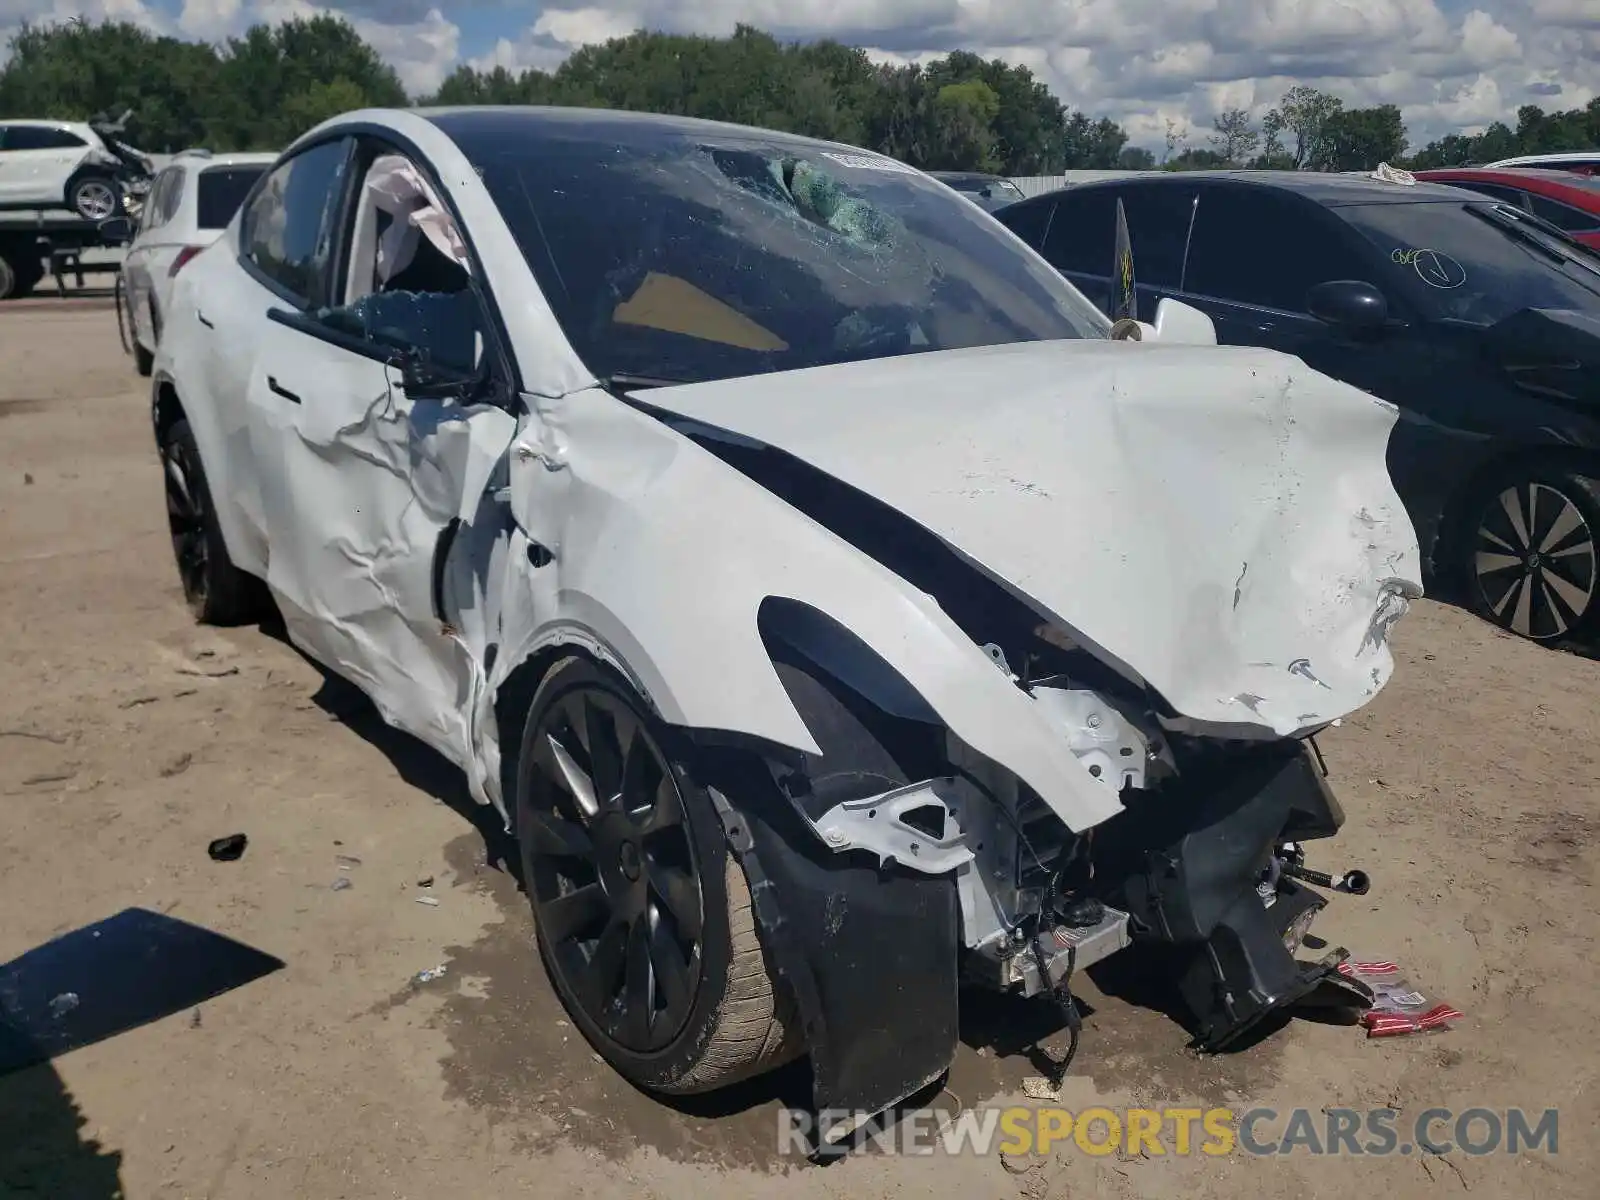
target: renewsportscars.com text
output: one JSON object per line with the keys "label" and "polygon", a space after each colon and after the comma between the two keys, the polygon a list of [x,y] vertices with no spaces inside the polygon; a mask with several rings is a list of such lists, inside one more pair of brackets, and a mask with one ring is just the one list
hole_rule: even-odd
{"label": "renewsportscars.com text", "polygon": [[1149,1108],[1091,1107],[1075,1111],[1059,1107],[1014,1106],[964,1110],[953,1117],[930,1109],[909,1112],[892,1121],[863,1114],[779,1110],[777,1132],[779,1153],[804,1155],[816,1152],[816,1131],[842,1122],[855,1131],[824,1150],[832,1154],[867,1148],[887,1153],[911,1155],[1022,1155],[1072,1152],[1091,1155],[1196,1156],[1360,1156],[1559,1153],[1559,1115],[1557,1109],[1429,1108],[1406,1113],[1390,1108],[1248,1109],[1183,1107]]}

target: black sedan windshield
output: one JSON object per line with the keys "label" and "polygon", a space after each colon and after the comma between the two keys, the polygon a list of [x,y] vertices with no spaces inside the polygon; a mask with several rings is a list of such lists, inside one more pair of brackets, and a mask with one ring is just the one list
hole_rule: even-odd
{"label": "black sedan windshield", "polygon": [[960,195],[890,159],[794,138],[684,122],[598,117],[522,121],[516,128],[441,121],[479,171],[577,352],[598,377],[633,376],[672,381],[702,381],[923,351],[1020,341],[1105,337],[1108,322],[1064,281]]}
{"label": "black sedan windshield", "polygon": [[1391,264],[1391,278],[1432,315],[1486,326],[1527,308],[1594,310],[1600,303],[1600,273],[1587,263],[1595,260],[1577,248],[1563,248],[1559,238],[1543,235],[1527,221],[1520,235],[1516,217],[1501,218],[1495,213],[1496,205],[1484,203],[1421,202],[1353,205],[1334,209],[1377,246]]}

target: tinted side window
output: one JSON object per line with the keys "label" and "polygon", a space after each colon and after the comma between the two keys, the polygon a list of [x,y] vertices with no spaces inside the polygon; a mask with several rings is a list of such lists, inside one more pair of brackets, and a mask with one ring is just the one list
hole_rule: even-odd
{"label": "tinted side window", "polygon": [[1318,211],[1292,197],[1257,188],[1202,189],[1187,265],[1184,290],[1197,295],[1303,313],[1308,290],[1317,283],[1359,276],[1360,268],[1333,220],[1317,221]]}
{"label": "tinted side window", "polygon": [[331,218],[340,200],[347,158],[347,143],[341,140],[319,144],[294,156],[272,172],[251,201],[241,223],[240,242],[242,257],[291,296],[303,302],[311,300],[320,287],[328,256]]}
{"label": "tinted side window", "polygon": [[[1165,185],[1122,189],[1122,196],[1133,257],[1135,279],[1138,284],[1172,288],[1178,287],[1183,270],[1185,248],[1194,211],[1195,191],[1189,187]],[[1108,235],[1104,248],[1104,257],[1109,264],[1114,244],[1114,235]]]}
{"label": "tinted side window", "polygon": [[8,132],[5,148],[9,150],[36,150],[80,148],[88,144],[80,137],[68,131],[56,129],[28,126],[12,126]]}
{"label": "tinted side window", "polygon": [[1037,251],[1041,245],[1052,214],[1056,206],[1054,200],[1046,199],[1041,201],[1011,205],[995,214],[998,219]]}
{"label": "tinted side window", "polygon": [[1528,207],[1526,193],[1512,187],[1489,183],[1457,181],[1449,181],[1448,186],[1458,187],[1489,196],[1526,211]]}
{"label": "tinted side window", "polygon": [[164,185],[159,195],[155,197],[156,219],[157,223],[163,225],[171,221],[181,204],[185,173],[183,169],[174,167],[165,174]]}
{"label": "tinted side window", "polygon": [[1567,232],[1590,232],[1600,228],[1600,216],[1588,213],[1566,204],[1535,194],[1530,194],[1528,198],[1532,213]]}
{"label": "tinted side window", "polygon": [[1115,240],[1115,189],[1105,188],[1079,192],[1069,191],[1058,199],[1043,249],[1044,257],[1059,270],[1111,277]]}
{"label": "tinted side window", "polygon": [[203,230],[225,229],[240,206],[249,190],[265,169],[260,166],[209,167],[199,174],[197,185],[197,227]]}
{"label": "tinted side window", "polygon": [[151,185],[139,217],[138,226],[140,232],[148,231],[159,225],[159,200],[168,175],[166,170],[157,175]]}

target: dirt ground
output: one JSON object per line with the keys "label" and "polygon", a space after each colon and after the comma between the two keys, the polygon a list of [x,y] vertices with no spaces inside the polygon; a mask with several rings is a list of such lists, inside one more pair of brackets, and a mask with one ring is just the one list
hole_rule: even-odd
{"label": "dirt ground", "polygon": [[[1407,1118],[1429,1107],[1561,1109],[1558,1155],[1095,1159],[1070,1146],[1033,1164],[865,1153],[823,1168],[776,1156],[777,1107],[807,1087],[802,1069],[691,1108],[673,1109],[622,1084],[569,1026],[534,956],[530,914],[501,861],[505,849],[452,768],[379,722],[368,707],[267,631],[198,629],[182,605],[166,537],[145,395],[104,303],[47,300],[0,307],[0,962],[134,905],[205,926],[282,959],[284,968],[201,1005],[0,1079],[0,1196],[260,1200],[526,1196],[775,1197],[1341,1197],[1376,1188],[1388,1196],[1593,1197],[1600,958],[1596,953],[1599,663],[1506,638],[1453,608],[1424,602],[1399,627],[1396,678],[1370,708],[1321,740],[1349,821],[1339,840],[1314,846],[1316,865],[1369,870],[1373,893],[1334,901],[1316,931],[1362,956],[1396,959],[1417,986],[1465,1011],[1456,1030],[1414,1039],[1369,1042],[1354,1028],[1300,1021],[1242,1054],[1197,1059],[1170,1018],[1084,982],[1090,1015],[1063,1103],[1399,1108]],[[941,1109],[1015,1101],[1030,1067],[1015,1031],[1038,1014],[994,1001],[974,1004]],[[75,988],[85,1002],[125,991],[131,980],[95,972]],[[206,844],[234,831],[250,836],[241,860],[211,862]],[[441,963],[444,977],[418,985],[414,976]]]}

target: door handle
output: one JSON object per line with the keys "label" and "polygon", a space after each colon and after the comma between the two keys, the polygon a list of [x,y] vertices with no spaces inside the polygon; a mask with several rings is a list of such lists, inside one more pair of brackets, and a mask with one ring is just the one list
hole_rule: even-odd
{"label": "door handle", "polygon": [[201,310],[197,309],[196,314],[198,321],[204,326],[209,329],[215,329],[214,325],[205,315]]}
{"label": "door handle", "polygon": [[295,404],[302,404],[301,397],[280,385],[275,377],[268,375],[267,384],[270,391],[279,396]]}

